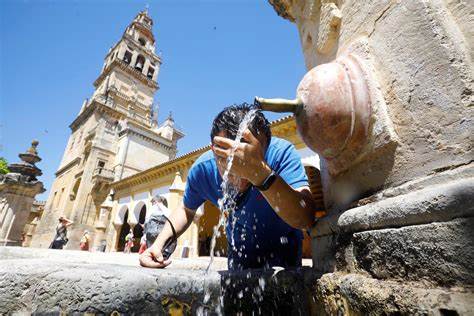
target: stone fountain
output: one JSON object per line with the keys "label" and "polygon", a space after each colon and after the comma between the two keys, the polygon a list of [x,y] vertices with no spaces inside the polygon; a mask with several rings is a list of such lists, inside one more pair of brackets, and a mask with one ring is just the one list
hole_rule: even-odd
{"label": "stone fountain", "polygon": [[313,311],[322,314],[420,314],[449,315],[466,314],[474,310],[474,220],[473,122],[473,53],[474,5],[467,1],[355,1],[269,0],[278,14],[296,24],[300,35],[308,72],[300,83],[294,100],[256,98],[256,103],[264,110],[295,113],[298,129],[305,143],[320,155],[322,179],[327,216],[320,219],[312,231],[313,267],[323,275],[315,284],[316,301]]}

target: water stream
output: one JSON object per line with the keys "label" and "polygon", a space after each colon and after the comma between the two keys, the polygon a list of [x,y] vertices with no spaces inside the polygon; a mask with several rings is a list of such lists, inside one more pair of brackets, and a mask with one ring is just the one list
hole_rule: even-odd
{"label": "water stream", "polygon": [[[229,181],[229,173],[233,162],[235,151],[241,142],[242,135],[256,115],[257,109],[251,109],[244,117],[238,128],[234,144],[228,157],[225,171],[222,177],[223,180],[221,186],[223,196],[218,202],[218,206],[221,211],[218,222],[214,227],[211,241],[210,254],[210,261],[206,271],[209,272],[209,271],[214,259],[214,251],[216,243],[216,238],[220,236],[220,228],[225,226],[228,216],[230,216],[237,206],[235,199],[236,195],[239,193],[236,184],[232,185]],[[233,234],[227,238],[231,238],[231,243],[233,246]]]}

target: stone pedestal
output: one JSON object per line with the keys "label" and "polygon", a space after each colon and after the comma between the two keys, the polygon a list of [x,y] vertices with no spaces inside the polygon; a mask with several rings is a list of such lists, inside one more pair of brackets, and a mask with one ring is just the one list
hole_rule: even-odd
{"label": "stone pedestal", "polygon": [[21,246],[23,242],[23,233],[26,222],[27,223],[32,206],[36,195],[45,191],[42,183],[35,178],[43,173],[34,164],[42,159],[37,156],[36,148],[38,142],[34,141],[31,148],[25,153],[18,155],[23,162],[8,165],[10,172],[4,175],[0,175],[0,198],[1,202],[0,215],[0,245],[5,246]]}

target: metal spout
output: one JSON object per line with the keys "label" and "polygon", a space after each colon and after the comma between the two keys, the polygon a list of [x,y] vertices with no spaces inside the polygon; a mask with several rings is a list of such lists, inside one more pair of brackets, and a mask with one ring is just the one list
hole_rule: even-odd
{"label": "metal spout", "polygon": [[278,112],[288,112],[297,113],[303,106],[303,102],[298,98],[293,100],[281,99],[282,98],[267,99],[259,97],[255,97],[254,105],[261,110],[267,111]]}

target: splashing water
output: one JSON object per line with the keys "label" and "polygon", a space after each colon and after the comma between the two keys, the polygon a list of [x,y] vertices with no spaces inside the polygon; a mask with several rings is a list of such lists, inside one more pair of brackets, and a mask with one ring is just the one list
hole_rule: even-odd
{"label": "splashing water", "polygon": [[[218,223],[214,226],[212,239],[211,240],[210,254],[211,258],[208,266],[206,272],[210,272],[209,271],[214,259],[214,250],[216,242],[216,238],[220,236],[220,228],[225,227],[226,221],[226,215],[230,215],[236,209],[237,205],[235,199],[238,193],[238,185],[236,186],[229,183],[229,174],[233,161],[235,152],[241,141],[242,136],[244,132],[248,127],[250,123],[254,118],[257,112],[257,109],[251,109],[244,117],[239,126],[236,136],[235,141],[228,158],[226,168],[222,177],[223,180],[221,186],[223,195],[221,199],[218,200],[218,206],[221,211]],[[231,240],[231,244],[234,244],[232,233]],[[235,224],[235,218],[232,223]]]}

